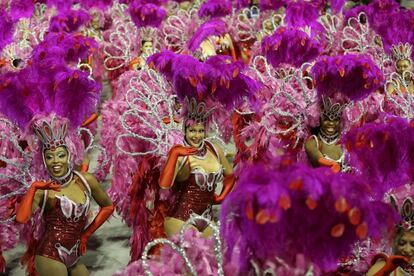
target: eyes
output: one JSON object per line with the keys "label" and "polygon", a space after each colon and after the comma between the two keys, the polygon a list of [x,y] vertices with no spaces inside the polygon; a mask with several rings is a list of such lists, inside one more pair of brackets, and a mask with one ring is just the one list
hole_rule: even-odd
{"label": "eyes", "polygon": [[198,133],[204,133],[204,129],[198,129],[200,130],[192,129],[188,129],[189,133],[193,134]]}
{"label": "eyes", "polygon": [[[65,154],[67,153],[61,152],[57,154],[57,156],[59,159],[63,159],[66,158],[67,155]],[[47,154],[46,156],[46,160],[49,161],[51,161],[53,159],[54,155],[50,154]]]}
{"label": "eyes", "polygon": [[[399,246],[403,246],[407,244],[408,242],[404,240],[399,240],[398,244]],[[414,247],[414,241],[412,241],[408,243],[411,245],[409,246]]]}

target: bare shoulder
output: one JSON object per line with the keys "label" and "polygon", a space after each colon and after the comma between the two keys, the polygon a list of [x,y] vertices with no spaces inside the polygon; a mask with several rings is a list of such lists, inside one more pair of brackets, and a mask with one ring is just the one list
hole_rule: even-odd
{"label": "bare shoulder", "polygon": [[317,146],[317,142],[316,140],[317,138],[313,135],[311,136],[306,140],[305,144],[305,148],[313,148]]}
{"label": "bare shoulder", "polygon": [[80,173],[85,179],[88,183],[88,184],[92,189],[100,184],[98,182],[97,180],[93,174],[86,172],[80,172]]}

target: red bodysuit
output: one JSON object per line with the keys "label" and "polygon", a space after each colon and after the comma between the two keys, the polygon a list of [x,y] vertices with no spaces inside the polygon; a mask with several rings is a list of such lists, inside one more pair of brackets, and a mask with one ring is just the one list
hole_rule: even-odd
{"label": "red bodysuit", "polygon": [[[192,214],[198,214],[212,220],[212,205],[216,187],[218,183],[222,181],[223,177],[223,171],[222,166],[216,173],[207,173],[201,168],[191,168],[190,159],[186,158],[183,162],[183,164],[188,163],[190,167],[190,176],[186,181],[175,183],[174,188],[176,191],[177,195],[173,204],[168,213],[168,216],[185,221],[189,219]],[[201,221],[195,225],[200,232],[206,227],[205,223]],[[208,148],[212,150],[217,159],[219,158],[217,152],[212,144],[206,143]]]}
{"label": "red bodysuit", "polygon": [[[61,262],[66,265],[67,268],[73,267],[77,262],[80,257],[79,251],[80,239],[82,233],[87,223],[87,216],[89,209],[91,192],[88,183],[80,173],[74,171],[81,181],[84,187],[84,191],[86,198],[85,203],[77,204],[64,195],[56,195],[54,202],[54,208],[44,212],[43,217],[45,228],[45,232],[39,246],[36,251],[36,255],[42,256]],[[42,209],[43,211],[47,197],[47,190],[46,190]]]}

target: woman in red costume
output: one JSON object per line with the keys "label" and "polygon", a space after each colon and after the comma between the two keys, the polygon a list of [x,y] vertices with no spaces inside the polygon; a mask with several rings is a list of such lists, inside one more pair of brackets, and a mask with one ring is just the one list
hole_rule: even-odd
{"label": "woman in red costume", "polygon": [[[46,120],[42,120],[34,124],[34,129],[43,146],[42,157],[46,168],[50,176],[50,180],[33,182],[23,199],[16,213],[16,221],[20,223],[28,223],[33,211],[40,207],[44,222],[45,231],[36,250],[35,263],[36,270],[39,275],[66,275],[70,273],[76,275],[89,275],[85,265],[77,261],[86,251],[86,245],[89,238],[106,220],[113,213],[113,207],[109,198],[92,174],[78,172],[71,169],[71,155],[65,141],[67,125],[63,123],[58,128],[53,117],[51,124]],[[102,207],[94,220],[88,227],[87,223],[91,197]]]}
{"label": "woman in red costume", "polygon": [[[162,189],[174,189],[176,196],[174,202],[169,209],[164,224],[164,229],[169,237],[179,231],[184,223],[193,214],[201,215],[211,219],[212,215],[212,204],[220,204],[231,190],[234,184],[233,170],[220,147],[206,139],[207,125],[207,121],[212,110],[207,111],[204,103],[197,103],[193,97],[187,104],[187,111],[185,120],[183,124],[185,136],[184,141],[184,145],[176,145],[171,148],[166,164],[161,174],[159,184]],[[211,229],[197,223],[196,228],[206,236],[211,235]],[[223,189],[220,195],[215,195],[216,185],[223,180]]]}

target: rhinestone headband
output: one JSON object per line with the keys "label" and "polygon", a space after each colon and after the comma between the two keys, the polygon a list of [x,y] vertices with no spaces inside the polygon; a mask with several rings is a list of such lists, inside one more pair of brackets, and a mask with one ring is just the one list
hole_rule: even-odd
{"label": "rhinestone headband", "polygon": [[141,28],[140,33],[141,41],[154,41],[152,40],[156,37],[156,33],[157,29],[150,27],[143,27],[145,28]]}
{"label": "rhinestone headband", "polygon": [[396,45],[393,45],[392,48],[392,56],[395,61],[408,59],[409,60],[411,61],[412,45],[411,45],[408,43],[404,43],[404,44],[400,42]]}
{"label": "rhinestone headband", "polygon": [[204,124],[208,119],[210,115],[211,115],[215,108],[213,108],[209,110],[207,110],[206,104],[203,102],[197,103],[196,99],[192,97],[189,101],[187,97],[186,96],[185,101],[185,102],[187,106],[187,114],[185,114],[185,121],[189,121],[190,120],[196,123],[202,123]]}
{"label": "rhinestone headband", "polygon": [[66,136],[67,132],[67,124],[63,123],[59,128],[55,126],[55,119],[50,123],[44,120],[39,121],[35,123],[33,127],[36,134],[42,143],[44,150],[55,149],[61,146],[67,146],[64,140]]}
{"label": "rhinestone headband", "polygon": [[[411,197],[408,197],[404,199],[404,200],[400,210],[399,210],[402,220],[398,225],[397,227],[406,231],[413,230],[414,228],[414,216],[413,201]],[[395,207],[397,206],[396,201],[396,200],[392,195],[391,197],[392,203]]]}
{"label": "rhinestone headband", "polygon": [[331,121],[338,120],[341,118],[343,110],[345,109],[347,105],[345,104],[336,103],[334,104],[330,98],[325,97],[322,99],[323,105],[323,110],[321,114],[321,117],[327,119]]}

